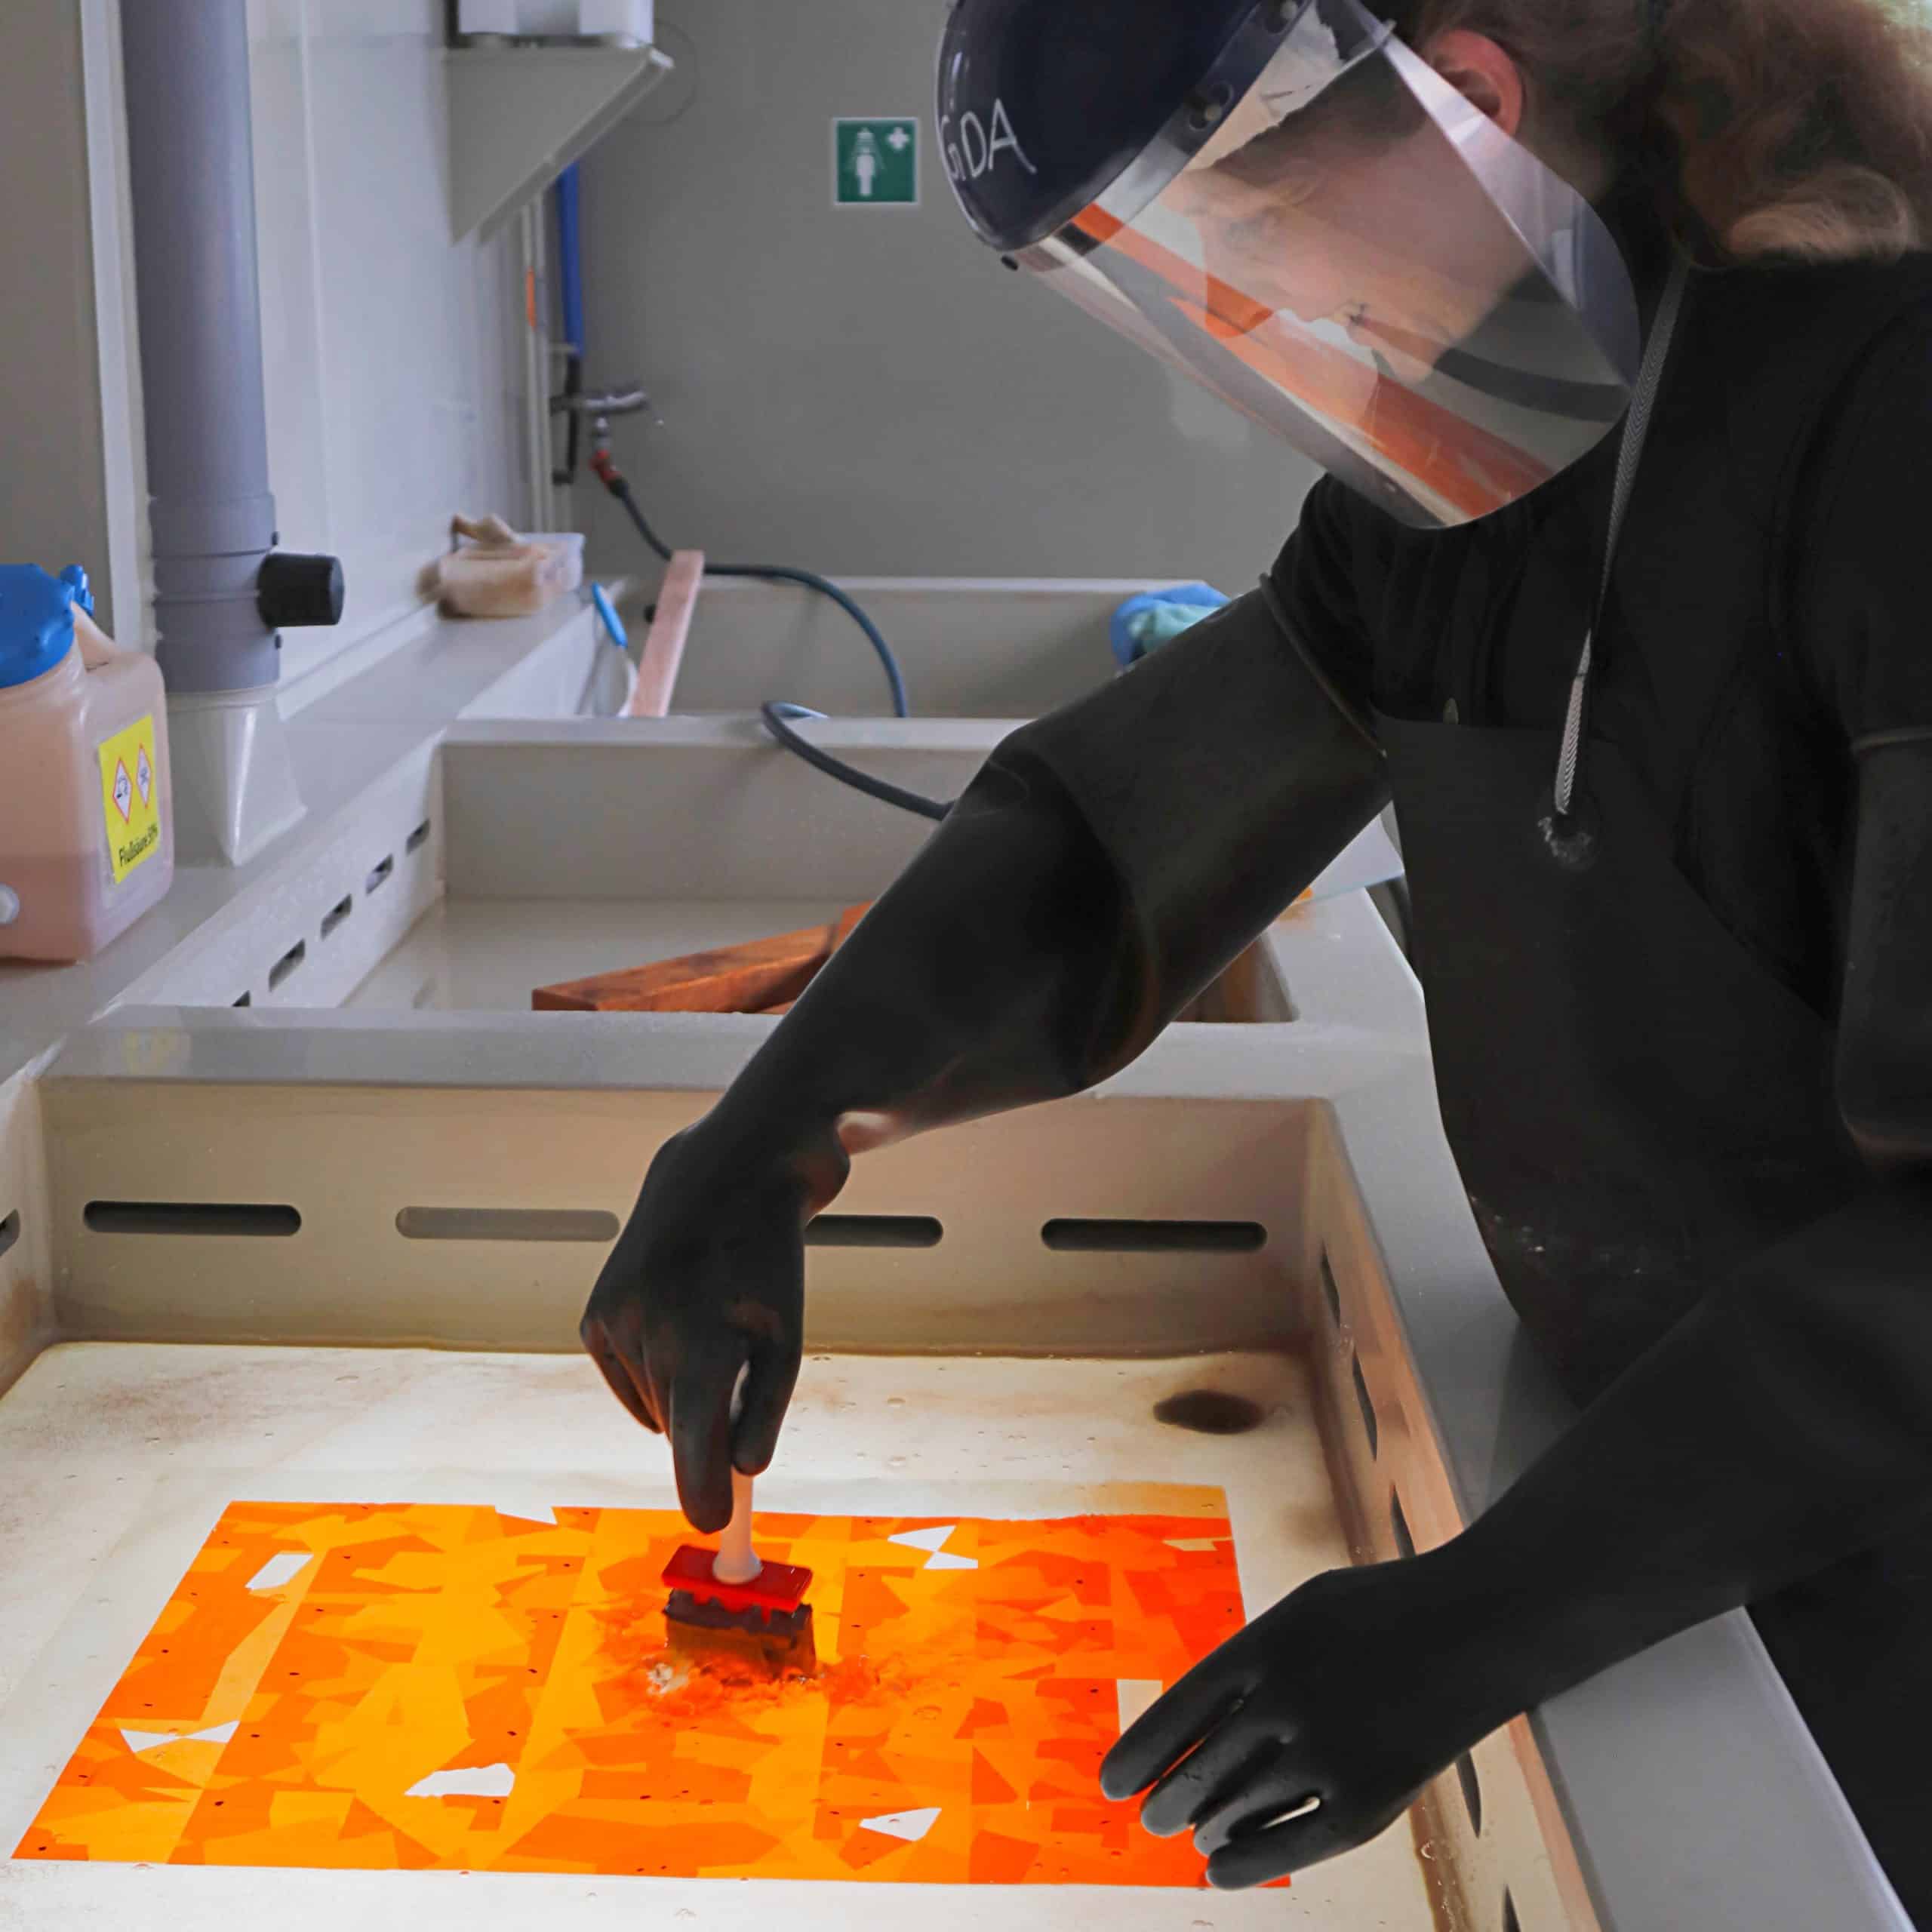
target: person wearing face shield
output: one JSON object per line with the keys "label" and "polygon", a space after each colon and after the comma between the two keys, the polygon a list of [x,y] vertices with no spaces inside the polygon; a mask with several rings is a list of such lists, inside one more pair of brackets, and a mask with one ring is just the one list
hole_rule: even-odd
{"label": "person wearing face shield", "polygon": [[1102,1779],[1158,1832],[1193,1832],[1217,1886],[1260,1883],[1364,1843],[1473,1741],[1538,1702],[1706,1617],[1748,1604],[1908,1909],[1932,1926],[1921,1738],[1932,1726],[1932,555],[1919,530],[1932,421],[1932,75],[1924,27],[1869,0],[953,0],[940,54],[939,131],[960,207],[990,247],[1278,434],[1327,472],[1261,585],[1094,694],[1015,732],[709,1115],[662,1148],[589,1302],[583,1336],[621,1401],[671,1438],[685,1512],[705,1531],[729,1515],[731,1471],[768,1465],[801,1359],[803,1225],[835,1197],[858,1153],[921,1129],[1079,1091],[1124,1066],[1389,801],[1399,815],[1444,1128],[1502,1286],[1582,1408],[1569,1434],[1462,1535],[1411,1560],[1318,1577],[1207,1658],[1119,1740]]}

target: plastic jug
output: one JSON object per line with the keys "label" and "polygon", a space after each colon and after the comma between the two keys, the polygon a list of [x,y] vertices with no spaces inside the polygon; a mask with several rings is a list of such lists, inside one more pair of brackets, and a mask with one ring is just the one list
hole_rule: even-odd
{"label": "plastic jug", "polygon": [[0,956],[65,962],[90,958],[165,896],[174,880],[174,837],[163,679],[151,657],[116,648],[94,623],[85,572],[71,567],[57,580],[34,565],[0,566]]}

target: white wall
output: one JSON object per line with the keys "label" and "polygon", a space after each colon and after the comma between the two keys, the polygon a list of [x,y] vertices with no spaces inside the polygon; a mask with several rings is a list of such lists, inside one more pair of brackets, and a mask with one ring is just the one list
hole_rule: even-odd
{"label": "white wall", "polygon": [[102,452],[102,411],[96,346],[94,265],[90,253],[89,172],[80,10],[69,0],[6,0],[0,10],[0,562],[37,562],[56,572],[71,561],[82,563],[108,589],[108,485]]}
{"label": "white wall", "polygon": [[[726,559],[794,562],[856,575],[1208,578],[1244,590],[1274,558],[1315,472],[1275,439],[1026,276],[1004,272],[961,217],[931,148],[935,56],[945,6],[924,0],[658,0],[661,35],[683,70],[601,142],[584,165],[589,345],[593,382],[639,375],[659,403],[665,427],[621,424],[616,448],[664,536]],[[835,209],[831,199],[832,116],[915,115],[922,123],[923,205],[916,209]],[[601,492],[580,489],[600,568],[635,567],[638,546]]]}
{"label": "white wall", "polygon": [[[349,583],[349,612],[339,630],[287,633],[283,675],[291,682],[417,607],[418,572],[445,547],[451,511],[497,509],[522,519],[521,291],[513,242],[457,245],[450,240],[441,0],[249,0],[261,288],[272,485],[287,546],[340,555]],[[85,565],[94,577],[116,635],[151,645],[144,590],[147,541],[118,10],[140,0],[0,0],[0,561]]]}
{"label": "white wall", "polygon": [[417,573],[446,546],[450,513],[496,509],[521,521],[519,300],[512,242],[451,243],[449,223],[442,0],[250,0],[257,207],[272,479],[285,546],[341,555],[348,584],[348,611],[340,630],[285,632],[283,675],[289,681],[405,614],[418,603]]}

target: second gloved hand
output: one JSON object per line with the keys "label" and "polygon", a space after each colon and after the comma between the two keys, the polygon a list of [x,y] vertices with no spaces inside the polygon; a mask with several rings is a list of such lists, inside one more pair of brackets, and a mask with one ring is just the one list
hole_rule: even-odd
{"label": "second gloved hand", "polygon": [[1509,1642],[1491,1644],[1489,1665],[1475,1663],[1454,1634],[1462,1620],[1441,1616],[1439,1552],[1419,1559],[1326,1574],[1303,1586],[1198,1663],[1129,1729],[1106,1757],[1100,1775],[1105,1795],[1118,1801],[1148,1789],[1141,1819],[1158,1836],[1192,1831],[1216,1888],[1238,1889],[1268,1882],[1363,1844],[1398,1819],[1428,1780],[1512,1712],[1510,1694],[1494,1680]]}
{"label": "second gloved hand", "polygon": [[[708,1120],[672,1138],[653,1160],[636,1208],[601,1272],[580,1326],[583,1341],[615,1394],[639,1422],[672,1438],[681,1506],[695,1528],[706,1534],[721,1529],[731,1516],[733,1465],[753,1475],[769,1466],[797,1378],[801,1351],[805,1186],[781,1161],[760,1159],[725,1143]],[[731,1401],[741,1369],[749,1371],[735,1432]]]}

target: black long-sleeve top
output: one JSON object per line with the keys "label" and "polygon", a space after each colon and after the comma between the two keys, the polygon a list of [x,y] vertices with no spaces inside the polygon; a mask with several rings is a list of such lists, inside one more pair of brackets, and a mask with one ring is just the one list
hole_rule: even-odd
{"label": "black long-sleeve top", "polygon": [[[1730,933],[1835,1029],[1838,1104],[1869,1173],[1857,1197],[1721,1281],[1595,1398],[1576,1429],[1465,1538],[1476,1574],[1513,1577],[1507,1607],[1519,1654],[1508,1694],[1549,1693],[1703,1617],[1756,1598],[1923,1521],[1932,1504],[1932,256],[1890,266],[1766,267],[1697,276],[1629,512],[1599,644],[1592,725],[1629,757],[1674,835],[1676,864]],[[1272,577],[1303,648],[1361,715],[1553,728],[1560,724],[1597,577],[1616,457],[1614,440],[1571,472],[1494,518],[1444,534],[1407,531],[1330,481],[1317,485]],[[1471,1616],[1497,1614],[1494,1589],[1474,1589]]]}

